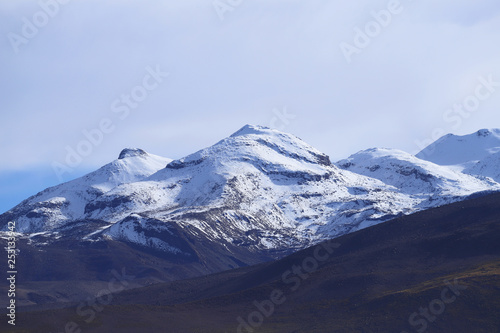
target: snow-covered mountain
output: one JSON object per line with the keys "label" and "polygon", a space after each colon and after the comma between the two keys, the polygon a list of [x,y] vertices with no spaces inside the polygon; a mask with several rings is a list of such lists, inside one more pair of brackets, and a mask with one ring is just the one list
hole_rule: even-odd
{"label": "snow-covered mountain", "polygon": [[[492,151],[498,130],[487,131],[484,136],[492,136],[487,143],[476,138],[466,142],[467,152],[462,159],[452,154],[445,161],[465,163],[478,156],[483,164],[478,177],[456,171],[452,168],[421,159],[401,151],[389,149],[372,149],[360,152],[335,164],[331,163],[329,157],[292,135],[260,126],[247,125],[232,135],[211,146],[181,159],[172,161],[137,150],[125,149],[119,159],[86,176],[41,192],[0,216],[0,227],[4,228],[8,220],[16,220],[19,230],[27,234],[42,233],[49,244],[51,237],[75,235],[86,240],[112,239],[188,258],[196,253],[196,244],[216,244],[224,247],[235,256],[242,249],[254,253],[273,251],[280,253],[300,248],[381,222],[400,214],[405,214],[463,199],[472,194],[500,189],[498,183],[481,175],[481,171],[498,174],[498,163],[493,164],[495,155],[486,155]],[[447,136],[439,140],[434,152],[449,153],[446,147]],[[455,145],[455,155],[459,155],[460,140],[450,139],[448,146]],[[474,155],[474,142],[482,153]]]}
{"label": "snow-covered mountain", "polygon": [[490,155],[500,151],[500,129],[482,129],[474,133],[461,136],[450,134],[445,135],[432,144],[425,148],[416,155],[416,157],[432,162],[439,165],[456,166],[463,168],[467,168],[486,158]]}
{"label": "snow-covered mountain", "polygon": [[[88,218],[103,220],[119,224],[133,223],[127,219],[131,212],[168,223],[176,222],[186,229],[191,228],[213,241],[242,242],[257,249],[301,247],[325,238],[357,229],[364,223],[411,210],[412,199],[379,181],[339,169],[331,163],[328,157],[292,135],[257,126],[246,126],[239,131],[212,146],[169,164],[165,168],[143,181],[118,186],[87,205],[85,210]],[[116,227],[104,232],[114,237]],[[122,231],[120,237],[126,237]]]}
{"label": "snow-covered mountain", "polygon": [[359,152],[337,163],[341,168],[370,177],[378,179],[386,184],[394,186],[401,192],[423,200],[418,204],[418,208],[427,208],[455,201],[459,198],[478,192],[487,191],[498,188],[498,184],[486,179],[482,179],[456,171],[451,168],[420,159],[402,150],[374,148]]}
{"label": "snow-covered mountain", "polygon": [[118,159],[80,178],[52,187],[48,188],[25,200],[13,209],[1,216],[16,221],[16,231],[21,232],[39,232],[53,229],[65,223],[79,219],[84,218],[84,210],[86,205],[108,191],[121,184],[139,181],[146,178],[159,170],[173,160],[150,154],[140,149],[132,149],[128,148],[121,151]]}
{"label": "snow-covered mountain", "polygon": [[484,177],[488,177],[497,182],[500,182],[500,129],[482,129],[474,133],[467,135],[459,136],[451,134],[446,135],[424,149],[416,155],[419,158],[436,163],[475,177],[489,181]]}

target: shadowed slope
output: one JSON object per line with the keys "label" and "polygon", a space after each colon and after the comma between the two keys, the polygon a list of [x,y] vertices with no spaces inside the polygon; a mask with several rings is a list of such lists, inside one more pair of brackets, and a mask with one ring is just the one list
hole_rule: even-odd
{"label": "shadowed slope", "polygon": [[[27,327],[24,332],[36,332],[35,326],[55,330],[69,320],[75,321],[86,332],[166,332],[237,332],[239,317],[247,323],[252,320],[260,325],[240,326],[240,332],[342,332],[414,332],[425,329],[431,332],[497,332],[500,321],[500,196],[495,194],[406,216],[338,238],[333,241],[303,250],[277,261],[191,280],[160,284],[116,294],[111,305],[104,308],[88,326],[73,308],[23,314],[26,320],[20,320],[20,327]],[[280,300],[271,313],[267,318],[265,311],[270,299]],[[427,318],[419,312],[430,306],[437,312]],[[255,301],[265,308],[260,322]],[[292,273],[294,265],[304,267],[296,274]],[[323,260],[315,267],[313,258],[319,258],[318,253]]]}

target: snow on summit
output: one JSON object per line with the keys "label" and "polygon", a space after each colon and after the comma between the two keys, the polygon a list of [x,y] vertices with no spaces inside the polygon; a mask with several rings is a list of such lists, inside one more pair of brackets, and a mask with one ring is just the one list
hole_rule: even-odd
{"label": "snow on summit", "polygon": [[[8,220],[16,220],[20,232],[28,233],[43,232],[67,232],[72,228],[85,228],[76,232],[91,237],[110,237],[177,254],[180,249],[161,234],[173,236],[173,230],[187,230],[196,237],[218,243],[244,244],[253,251],[297,249],[388,220],[396,216],[465,199],[472,194],[500,190],[498,182],[500,161],[500,130],[482,130],[467,136],[448,135],[438,140],[432,148],[428,147],[416,157],[400,150],[376,148],[361,151],[335,164],[331,163],[328,156],[293,135],[261,126],[245,125],[240,130],[212,145],[179,159],[173,160],[150,154],[138,148],[125,148],[119,155],[118,159],[83,177],[42,191],[0,216],[0,226],[4,229]],[[469,164],[464,172],[455,170],[450,164]]]}
{"label": "snow on summit", "polygon": [[186,166],[199,164],[203,162],[210,164],[228,172],[239,173],[243,170],[229,170],[236,165],[243,162],[256,168],[266,169],[270,170],[274,168],[285,169],[293,171],[306,170],[310,172],[314,169],[321,173],[319,165],[331,165],[328,156],[315,149],[298,138],[292,135],[260,126],[246,125],[243,128],[212,146],[201,150],[179,160],[174,161],[167,166],[167,168],[174,169],[182,168]]}
{"label": "snow on summit", "polygon": [[262,234],[258,242],[260,247],[277,248],[292,243],[302,246],[315,240],[350,231],[356,228],[367,219],[377,219],[405,211],[413,199],[378,180],[342,170],[330,163],[329,157],[295,136],[261,126],[246,125],[238,131],[213,145],[170,163],[163,169],[141,181],[121,185],[104,194],[86,206],[87,217],[109,221],[113,223],[123,223],[132,212],[169,223],[178,223],[186,227],[195,227],[212,239],[241,238],[245,233],[253,230]]}
{"label": "snow on summit", "polygon": [[141,149],[125,148],[120,153],[118,159],[91,173],[83,177],[86,183],[90,184],[94,187],[98,188],[104,192],[106,192],[119,185],[138,181],[146,178],[164,167],[173,160],[148,153]]}
{"label": "snow on summit", "polygon": [[430,193],[444,197],[449,196],[454,197],[458,195],[469,195],[476,192],[489,190],[495,185],[490,182],[484,181],[472,176],[455,171],[445,166],[438,165],[433,163],[416,157],[403,151],[394,149],[373,148],[367,150],[361,151],[337,163],[340,167],[353,172],[378,179],[387,184],[394,186],[405,193],[418,195],[419,194],[426,196]]}
{"label": "snow on summit", "polygon": [[33,229],[40,230],[40,229],[57,227],[60,222],[83,218],[85,207],[88,203],[117,186],[122,184],[139,181],[151,175],[167,165],[171,159],[149,154],[142,149],[125,149],[119,154],[119,158],[84,176],[56,186],[48,188],[25,200],[19,205],[10,210],[6,214],[20,215],[17,219],[17,229],[22,232],[28,232]]}
{"label": "snow on summit", "polygon": [[489,155],[500,151],[500,129],[482,129],[474,133],[461,136],[450,134],[445,135],[432,144],[425,148],[415,156],[419,158],[441,165],[460,165],[464,167],[469,167],[476,162],[485,158]]}

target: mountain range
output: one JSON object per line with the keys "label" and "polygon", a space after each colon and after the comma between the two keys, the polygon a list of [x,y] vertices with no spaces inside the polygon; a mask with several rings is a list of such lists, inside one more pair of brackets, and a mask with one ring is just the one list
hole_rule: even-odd
{"label": "mountain range", "polygon": [[[125,148],[116,160],[78,179],[49,188],[25,200],[0,216],[0,236],[5,239],[8,221],[15,221],[20,244],[25,253],[26,281],[38,281],[26,290],[25,305],[54,301],[54,289],[39,282],[48,279],[66,281],[108,279],[110,269],[120,269],[126,261],[133,274],[143,278],[136,280],[137,286],[158,281],[172,281],[275,260],[318,243],[363,229],[401,216],[500,191],[500,129],[484,129],[466,136],[446,135],[415,156],[396,149],[374,148],[361,151],[335,163],[326,155],[293,135],[261,126],[246,125],[235,133],[209,147],[177,160],[157,156],[138,149]],[[77,299],[83,295],[85,283],[72,282],[73,292],[59,297],[68,301]],[[72,268],[41,265],[45,261],[54,260],[72,261]]]}
{"label": "mountain range", "polygon": [[[147,244],[142,232],[132,231],[138,226],[158,232],[158,223],[163,225],[176,224],[190,233],[219,242],[236,243],[256,250],[301,247],[374,224],[400,214],[405,214],[459,200],[475,193],[500,190],[499,179],[500,130],[482,130],[467,136],[446,135],[415,156],[398,150],[374,148],[362,151],[336,163],[331,163],[329,157],[292,135],[263,127],[248,125],[212,146],[177,160],[173,160],[150,154],[140,149],[124,149],[116,160],[80,178],[45,190],[27,199],[0,216],[0,226],[4,228],[8,221],[15,220],[17,231],[27,235],[44,236],[48,241],[57,236],[61,229],[78,229],[76,221],[93,220],[95,226],[83,238],[90,239],[109,237],[172,252],[180,251],[160,238]],[[258,237],[244,237],[248,232]]]}

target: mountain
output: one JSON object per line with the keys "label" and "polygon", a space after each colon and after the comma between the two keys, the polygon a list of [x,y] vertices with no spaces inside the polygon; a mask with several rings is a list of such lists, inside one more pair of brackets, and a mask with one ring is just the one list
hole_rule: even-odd
{"label": "mountain", "polygon": [[263,332],[434,332],[497,332],[500,325],[500,222],[500,194],[493,194],[399,217],[388,222],[336,238],[298,252],[279,260],[193,279],[159,284],[113,294],[110,303],[93,309],[89,305],[75,314],[78,304],[67,304],[66,308],[42,311],[25,309],[22,317],[30,318],[18,325],[23,332],[58,331],[70,322],[83,331],[95,333],[117,331],[126,333],[145,332],[238,332],[242,333]]}
{"label": "mountain", "polygon": [[[99,285],[111,277],[109,271],[127,267],[132,275],[141,276],[135,281],[138,285],[193,277],[251,265],[277,259],[325,240],[340,236],[411,213],[499,190],[499,184],[483,175],[473,176],[392,149],[373,149],[361,152],[335,164],[324,154],[293,135],[260,126],[246,125],[238,131],[211,146],[177,160],[171,160],[152,155],[138,149],[125,149],[116,160],[98,170],[76,180],[47,189],[21,203],[0,216],[0,230],[6,231],[8,221],[16,221],[19,249],[23,251],[24,291],[21,301],[25,304],[41,304],[59,297],[67,301],[76,300],[89,293],[89,285]],[[489,173],[498,170],[498,164],[489,165],[488,159],[483,159]],[[59,262],[65,265],[48,265],[47,262]],[[6,234],[0,231],[0,239],[5,239]],[[48,278],[54,285],[46,284]]]}
{"label": "mountain", "polygon": [[415,156],[417,157],[440,165],[457,166],[464,168],[469,167],[490,155],[500,151],[500,129],[482,129],[474,133],[461,136],[450,134],[445,135],[432,144],[425,148]]}
{"label": "mountain", "polygon": [[164,168],[143,181],[120,185],[85,206],[86,218],[103,220],[116,223],[104,234],[134,242],[141,242],[134,236],[124,231],[132,229],[130,225],[142,216],[169,224],[174,223],[197,235],[218,243],[229,243],[248,248],[252,251],[300,248],[329,237],[351,231],[367,223],[408,211],[408,197],[376,180],[342,170],[332,164],[327,156],[292,135],[258,126],[247,126],[212,146],[170,163]]}
{"label": "mountain", "polygon": [[[192,239],[201,244],[210,243],[231,247],[245,248],[248,252],[280,255],[387,220],[399,214],[404,214],[461,200],[473,194],[499,190],[499,184],[483,176],[471,176],[394,149],[371,149],[359,152],[335,164],[331,163],[329,157],[293,135],[260,126],[246,125],[238,131],[213,145],[178,160],[172,160],[149,154],[139,149],[124,149],[118,159],[83,177],[42,191],[0,216],[0,225],[4,228],[9,220],[15,220],[19,231],[44,244],[64,235],[91,241],[110,239],[157,251],[187,256],[193,248],[182,239]],[[499,130],[482,130],[477,133],[458,139],[453,136],[446,136],[435,143],[435,152],[460,151],[455,145],[464,144],[464,159],[482,156],[494,148]],[[481,166],[490,173],[498,169],[496,163],[485,160]]]}
{"label": "mountain", "polygon": [[[169,233],[170,227],[179,226],[186,234],[214,242],[246,247],[251,251],[288,251],[306,246],[323,239],[355,230],[387,219],[398,214],[413,211],[413,199],[380,181],[343,170],[332,164],[327,156],[292,135],[262,127],[247,125],[226,139],[179,160],[171,161],[164,168],[146,177],[162,164],[157,163],[144,174],[136,175],[138,168],[122,168],[118,173],[116,165],[130,160],[131,164],[140,162],[149,163],[144,154],[129,154],[95,172],[76,180],[42,192],[22,203],[0,217],[0,221],[17,220],[19,232],[58,234],[62,227],[68,236],[68,225],[74,225],[72,232],[79,237],[98,239],[104,237],[175,253],[179,248],[168,243],[176,242]],[[120,181],[109,182],[110,174],[117,175]],[[89,228],[90,224],[81,221],[93,221],[94,229]],[[86,234],[76,229],[84,227]]]}
{"label": "mountain", "polygon": [[121,152],[118,159],[80,178],[52,187],[48,188],[25,200],[11,210],[0,216],[0,225],[6,224],[10,220],[16,220],[16,231],[23,233],[46,232],[54,229],[69,221],[84,218],[84,210],[86,205],[118,185],[142,180],[156,172],[173,160],[150,154],[142,150],[128,148]]}
{"label": "mountain", "polygon": [[[374,148],[358,152],[346,159],[337,162],[338,166],[346,170],[380,180],[386,184],[394,186],[400,191],[413,197],[424,199],[416,206],[423,209],[456,201],[458,197],[463,197],[479,192],[500,188],[496,182],[483,179],[459,172],[445,166],[438,165],[428,161],[420,159],[406,152],[394,149]],[[492,161],[484,163],[494,170],[500,170]]]}

